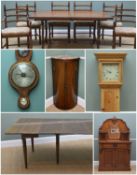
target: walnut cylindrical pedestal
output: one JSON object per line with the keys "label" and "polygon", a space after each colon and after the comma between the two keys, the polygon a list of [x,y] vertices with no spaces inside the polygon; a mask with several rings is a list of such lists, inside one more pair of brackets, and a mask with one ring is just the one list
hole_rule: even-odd
{"label": "walnut cylindrical pedestal", "polygon": [[62,109],[70,109],[74,107],[77,103],[78,82],[78,74],[79,62],[79,58],[75,58],[66,56],[61,56],[63,57],[56,57],[52,58],[52,66],[53,84],[53,91],[54,105],[59,108]]}

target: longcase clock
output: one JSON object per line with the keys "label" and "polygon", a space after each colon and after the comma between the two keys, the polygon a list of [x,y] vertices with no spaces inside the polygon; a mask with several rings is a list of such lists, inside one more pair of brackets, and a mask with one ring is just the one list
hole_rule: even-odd
{"label": "longcase clock", "polygon": [[98,62],[99,62],[98,67],[99,81],[99,85],[101,89],[101,110],[107,112],[120,111],[120,89],[123,83],[123,64],[126,53],[97,53],[95,54]]}

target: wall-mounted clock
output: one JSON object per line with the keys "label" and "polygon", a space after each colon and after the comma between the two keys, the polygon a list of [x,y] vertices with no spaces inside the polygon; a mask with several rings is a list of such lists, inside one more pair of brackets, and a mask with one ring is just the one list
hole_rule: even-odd
{"label": "wall-mounted clock", "polygon": [[126,55],[126,53],[95,53],[97,60],[99,63],[98,67],[99,79],[99,85],[101,89],[101,110],[103,111],[107,111],[111,112],[116,111],[120,111],[120,87],[122,86],[123,82],[123,62]]}
{"label": "wall-mounted clock", "polygon": [[29,107],[30,105],[30,101],[29,94],[32,89],[37,85],[39,78],[39,72],[36,66],[31,62],[32,54],[32,50],[17,50],[15,51],[16,55],[16,63],[11,66],[9,72],[9,81],[12,87],[16,89],[19,94],[18,102],[18,106],[23,109],[25,109]]}

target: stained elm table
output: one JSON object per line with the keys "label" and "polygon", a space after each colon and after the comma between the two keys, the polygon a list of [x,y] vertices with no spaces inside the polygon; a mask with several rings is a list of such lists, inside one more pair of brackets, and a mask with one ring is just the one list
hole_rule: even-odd
{"label": "stained elm table", "polygon": [[[97,23],[97,41],[96,39],[97,48],[99,48],[100,44],[100,22],[101,20],[105,20],[112,19],[108,14],[104,12],[83,10],[77,11],[68,11],[62,10],[64,11],[56,10],[54,11],[48,11],[40,12],[38,11],[31,14],[30,19],[40,20],[42,24],[42,48],[44,48],[44,26],[47,26],[47,22],[50,20],[58,21],[59,20],[67,20],[72,21],[79,20],[96,21]],[[45,31],[47,32],[47,30]],[[47,33],[46,34],[47,37]]]}
{"label": "stained elm table", "polygon": [[59,162],[59,137],[62,133],[62,135],[68,134],[71,135],[76,134],[80,134],[91,135],[92,133],[92,121],[87,119],[79,120],[73,119],[75,120],[65,119],[67,120],[50,119],[26,118],[22,118],[18,120],[17,119],[16,123],[11,126],[6,132],[6,134],[16,134],[21,135],[22,142],[23,148],[24,158],[25,168],[29,167],[28,166],[27,159],[27,147],[26,140],[27,138],[31,138],[32,147],[32,151],[34,151],[34,138],[37,137],[42,134],[52,134],[56,135],[56,157],[57,165]]}

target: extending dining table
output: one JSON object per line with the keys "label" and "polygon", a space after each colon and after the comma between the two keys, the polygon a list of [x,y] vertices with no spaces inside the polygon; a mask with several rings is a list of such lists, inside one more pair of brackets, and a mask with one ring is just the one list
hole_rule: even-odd
{"label": "extending dining table", "polygon": [[[96,21],[97,25],[97,37],[96,41],[97,47],[98,49],[100,46],[100,21],[105,20],[111,19],[113,18],[106,13],[102,11],[91,11],[85,10],[71,11],[59,10],[56,10],[52,11],[39,11],[32,13],[30,17],[28,18],[41,21],[42,27],[42,48],[44,48],[45,41],[48,42],[47,39],[47,33],[46,34],[46,39],[44,35],[45,26],[47,26],[48,21],[53,20],[57,21],[60,20],[68,20],[73,22],[73,21],[77,20],[92,21]],[[47,32],[47,29],[46,31]]]}
{"label": "extending dining table", "polygon": [[16,134],[21,136],[23,149],[24,157],[25,168],[29,167],[28,166],[27,155],[27,148],[26,139],[28,138],[32,139],[31,140],[32,151],[34,152],[34,138],[44,134],[51,135],[55,135],[56,137],[56,161],[58,165],[59,163],[59,155],[60,135],[71,135],[78,134],[91,135],[92,133],[92,120],[86,119],[66,119],[62,120],[58,119],[53,119],[35,118],[21,118],[15,122],[8,130],[7,128],[6,134],[11,134],[15,135]]}

